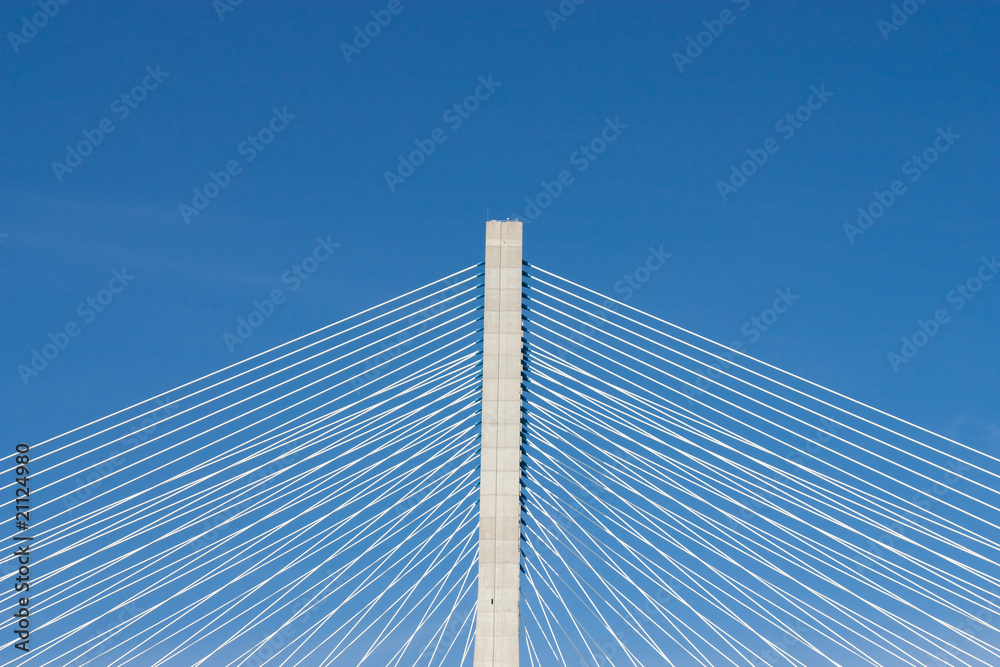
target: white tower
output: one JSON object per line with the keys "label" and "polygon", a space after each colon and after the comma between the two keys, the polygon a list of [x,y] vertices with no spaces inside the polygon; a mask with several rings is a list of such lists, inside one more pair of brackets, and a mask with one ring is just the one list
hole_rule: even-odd
{"label": "white tower", "polygon": [[486,222],[486,241],[482,417],[482,440],[479,554],[479,587],[474,662],[474,667],[517,667],[519,663],[520,483],[520,427],[522,348],[521,294],[522,290],[522,222],[508,220]]}

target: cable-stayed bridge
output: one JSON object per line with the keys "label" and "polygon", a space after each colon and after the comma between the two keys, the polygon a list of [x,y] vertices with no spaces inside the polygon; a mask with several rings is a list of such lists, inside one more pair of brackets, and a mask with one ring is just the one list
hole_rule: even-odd
{"label": "cable-stayed bridge", "polygon": [[[1000,460],[744,355],[520,260],[520,222],[490,222],[485,261],[294,340],[31,447],[31,565],[31,651],[18,651],[9,632],[1,664],[41,666],[278,665],[754,665],[1000,665],[1000,515]],[[19,562],[8,554],[2,562],[12,587]]]}

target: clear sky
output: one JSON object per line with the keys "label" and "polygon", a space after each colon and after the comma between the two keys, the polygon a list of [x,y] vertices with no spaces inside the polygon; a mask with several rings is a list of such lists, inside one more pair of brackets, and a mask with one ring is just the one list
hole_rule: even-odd
{"label": "clear sky", "polygon": [[[154,5],[66,4],[35,34],[21,22],[39,9],[35,2],[6,3],[4,30],[35,36],[7,41],[3,58],[3,217],[5,417],[12,437],[39,438],[175,385],[472,263],[481,257],[485,217],[523,217],[527,205],[566,169],[573,180],[526,230],[526,258],[608,294],[656,248],[672,255],[629,302],[726,344],[741,340],[754,355],[941,431],[996,444],[999,281],[990,282],[959,312],[946,296],[999,250],[997,175],[997,8],[989,3],[929,3],[891,31],[892,3],[844,3],[821,9],[802,3],[581,4],[563,21],[552,18],[559,3],[494,2],[479,6],[409,2],[358,54],[342,47],[381,5],[304,3],[272,10],[247,2],[227,12],[207,1]],[[275,287],[289,289],[289,299],[250,339],[231,350],[222,337]],[[895,372],[887,357],[941,308],[951,317],[932,341]],[[17,369],[72,321],[82,330],[27,386]],[[898,178],[907,190],[852,244],[845,228]],[[312,252],[319,236],[340,246],[295,293],[281,277]],[[770,138],[778,150],[724,202],[718,185]],[[386,175],[440,127],[447,139],[391,192]],[[188,223],[179,210],[233,160],[240,172]],[[914,183],[903,165],[937,141],[939,127],[960,136]],[[773,305],[776,290],[790,290],[795,304],[754,341],[752,318]],[[106,118],[115,128],[67,174],[67,145],[76,146]],[[100,313],[78,305],[97,296],[123,267],[136,278]],[[275,109],[294,117],[261,152],[242,142],[270,124]],[[592,162],[577,151],[602,135],[609,117],[621,132]],[[699,53],[693,41],[728,8],[732,22]],[[816,108],[798,130],[784,118],[812,100]],[[466,119],[452,108],[478,92],[485,100],[471,100]]]}
{"label": "clear sky", "polygon": [[[753,356],[986,451],[1000,446],[1000,264],[1000,192],[996,157],[1000,142],[1000,14],[991,2],[768,3],[751,0],[659,3],[576,1],[258,3],[209,0],[164,3],[44,2],[5,2],[0,50],[0,264],[3,268],[2,413],[7,442],[43,440],[480,261],[487,217],[524,219],[526,260]],[[282,297],[260,327],[240,336],[237,324],[278,289]]]}

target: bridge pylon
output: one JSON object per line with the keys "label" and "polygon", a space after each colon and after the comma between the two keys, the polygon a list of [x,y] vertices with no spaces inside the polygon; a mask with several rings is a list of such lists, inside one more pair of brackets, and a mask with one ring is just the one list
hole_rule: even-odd
{"label": "bridge pylon", "polygon": [[515,220],[486,222],[486,245],[482,409],[478,600],[474,657],[474,667],[517,667],[519,663],[520,539],[521,444],[520,427],[522,358],[522,222]]}

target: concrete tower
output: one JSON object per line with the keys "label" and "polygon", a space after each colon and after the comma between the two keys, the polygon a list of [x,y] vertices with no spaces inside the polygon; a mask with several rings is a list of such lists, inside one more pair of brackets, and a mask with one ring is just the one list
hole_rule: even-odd
{"label": "concrete tower", "polygon": [[482,438],[479,555],[479,585],[474,667],[517,667],[519,663],[520,483],[520,421],[522,354],[521,286],[522,282],[522,222],[509,220],[486,222],[486,243],[482,418]]}

